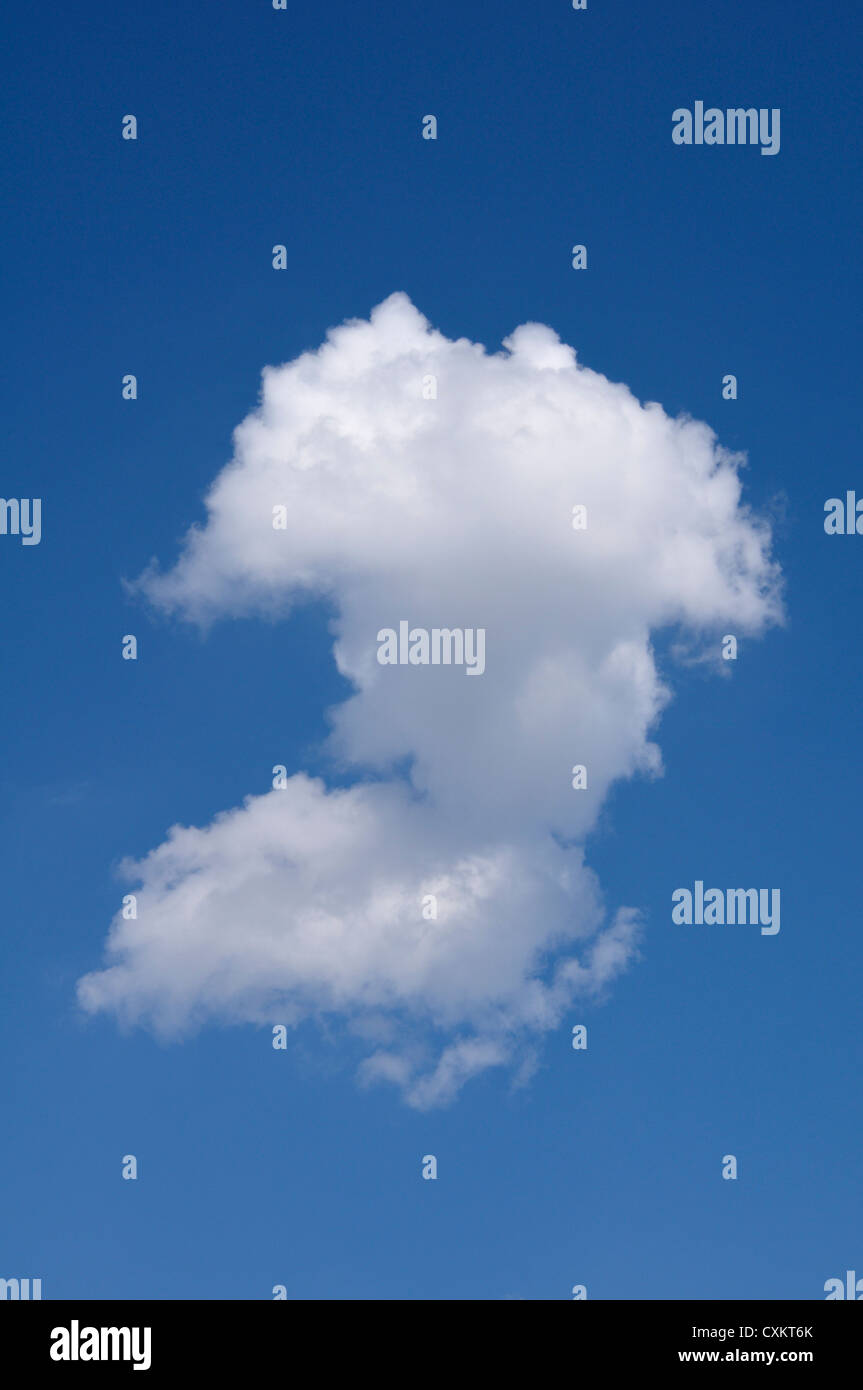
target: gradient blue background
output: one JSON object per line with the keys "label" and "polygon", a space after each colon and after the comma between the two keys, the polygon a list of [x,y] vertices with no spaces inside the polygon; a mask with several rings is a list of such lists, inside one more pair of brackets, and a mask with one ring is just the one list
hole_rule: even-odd
{"label": "gradient blue background", "polygon": [[[220,5],[17,4],[4,23],[2,97],[4,398],[0,494],[43,497],[43,544],[0,538],[2,581],[2,1142],[0,1146],[0,1276],[42,1278],[45,1298],[265,1298],[282,1282],[291,1298],[564,1299],[582,1282],[591,1298],[823,1298],[824,1280],[863,1267],[860,1189],[860,752],[862,538],[824,536],[823,501],[863,483],[860,466],[859,11],[849,0],[637,4],[452,0]],[[389,1090],[357,1091],[353,1045],[336,1029],[303,1028],[282,1054],[254,1027],[212,1029],[171,1047],[78,1014],[74,982],[96,965],[121,893],[116,862],[156,846],[172,822],[199,823],[269,785],[273,763],[318,771],[326,708],[345,694],[329,655],[325,612],[309,607],[282,624],[223,622],[208,635],[149,616],[122,589],[154,555],[169,564],[210,480],[231,455],[231,430],[255,404],[261,368],[318,345],[330,325],[368,310],[399,288],[443,331],[491,347],[528,318],[550,323],[589,365],[667,407],[709,420],[725,445],[748,450],[747,498],[775,517],[790,618],[787,629],[743,646],[730,680],[664,667],[677,692],[659,730],[666,777],[617,787],[588,850],[612,909],[632,903],[649,915],[642,957],[601,1005],[582,1006],[545,1044],[541,1072],[518,1093],[494,1070],[468,1086],[450,1109],[418,1115]],[[669,894],[694,881],[781,887],[781,934],[673,927]],[[782,150],[674,147],[670,112],[694,103],[782,108]],[[120,637],[134,631],[142,646],[137,665],[120,660]],[[570,1050],[569,1023],[589,1024],[589,1052]],[[739,1181],[720,1180],[722,1154],[738,1155]],[[569,268],[573,243],[589,246],[588,272]],[[420,1180],[420,1157],[438,1155],[439,1181]],[[120,1180],[124,1153],[139,1156],[139,1181]],[[138,143],[119,138],[124,113],[139,118]],[[139,401],[121,401],[124,373],[139,376]],[[721,400],[724,373],[739,376],[740,400]],[[439,117],[437,143],[420,139],[422,115]],[[271,246],[287,244],[289,271],[271,269]]]}

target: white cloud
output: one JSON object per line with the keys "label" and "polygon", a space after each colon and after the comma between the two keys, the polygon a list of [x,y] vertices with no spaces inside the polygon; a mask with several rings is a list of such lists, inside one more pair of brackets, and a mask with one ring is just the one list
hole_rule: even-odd
{"label": "white cloud", "polygon": [[[575,353],[542,324],[522,325],[493,356],[475,343],[442,337],[400,293],[362,320],[338,327],[319,350],[264,373],[261,406],[235,431],[235,455],[207,496],[207,524],[192,530],[172,571],[148,570],[137,586],[158,607],[196,621],[252,612],[284,613],[303,595],[325,596],[334,604],[334,658],[356,692],[334,712],[330,751],[342,764],[380,779],[335,792],[303,775],[198,829],[177,828],[129,874],[140,881],[138,920],[113,922],[107,968],[80,981],[81,1002],[172,1033],[209,1018],[286,1022],[335,1013],[376,1048],[360,1068],[364,1080],[393,1080],[416,1106],[447,1100],[470,1076],[493,1065],[524,1066],[533,1035],[560,1024],[573,997],[605,987],[633,958],[638,914],[624,908],[605,926],[599,887],[584,861],[582,848],[612,781],[662,767],[651,733],[669,695],[655,668],[650,634],[674,624],[693,642],[729,631],[755,636],[782,616],[768,530],[741,502],[740,459],[722,450],[706,424],[675,418],[577,363]],[[460,667],[380,666],[376,634],[404,619],[414,627],[485,628],[486,673],[470,680]],[[572,791],[569,772],[575,762],[588,765],[589,791]],[[427,892],[439,897],[438,921],[423,921],[419,904]],[[587,505],[588,530],[572,530],[572,507]],[[429,373],[437,377],[438,399],[424,400],[420,384]],[[272,529],[273,507],[287,507],[287,529]],[[411,784],[394,774],[408,759]]]}

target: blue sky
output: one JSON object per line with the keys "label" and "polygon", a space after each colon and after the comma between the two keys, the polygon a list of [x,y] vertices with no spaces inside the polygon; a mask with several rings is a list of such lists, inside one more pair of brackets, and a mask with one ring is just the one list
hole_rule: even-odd
{"label": "blue sky", "polygon": [[[19,8],[7,23],[4,91],[6,390],[3,496],[43,498],[42,544],[0,537],[4,620],[2,789],[4,1141],[0,1149],[2,1275],[40,1277],[49,1298],[268,1298],[277,1283],[293,1298],[558,1299],[583,1282],[590,1298],[821,1298],[825,1279],[861,1265],[857,845],[860,539],[824,536],[823,503],[858,484],[859,136],[851,4],[602,5],[348,5],[275,11],[261,2],[182,8],[154,1],[144,12],[99,6]],[[305,1021],[277,1053],[264,1027],[213,1025],[171,1044],[78,1009],[76,981],[97,966],[120,895],[117,862],[147,854],[175,823],[198,825],[268,787],[273,763],[322,774],[327,709],[347,694],[330,656],[329,609],[308,603],[282,622],[225,618],[207,632],[152,611],[122,587],[156,556],[169,568],[258,393],[262,367],[287,361],[399,289],[449,338],[469,337],[493,350],[523,321],[548,323],[585,363],[646,400],[709,422],[725,446],[747,451],[746,502],[772,517],[789,621],[743,645],[731,678],[671,665],[668,635],[657,637],[661,671],[675,691],[657,732],[666,774],[616,784],[586,845],[607,902],[644,911],[641,954],[598,1002],[577,1003],[542,1041],[539,1071],[521,1090],[494,1068],[469,1083],[449,1106],[418,1113],[391,1088],[358,1089],[351,1045],[337,1029]],[[780,935],[672,926],[670,892],[696,880],[781,887]],[[674,147],[670,112],[698,101],[782,109],[782,150]],[[120,637],[139,634],[140,661],[120,661]],[[569,1047],[574,1022],[589,1025],[588,1052]],[[121,400],[123,373],[138,374],[140,400]],[[723,1154],[738,1155],[739,1181],[720,1180]],[[574,242],[589,246],[588,271],[570,269]],[[739,400],[720,399],[724,373],[739,376]],[[139,1181],[120,1180],[125,1153],[138,1155]],[[126,112],[139,118],[138,142],[119,139]],[[419,138],[425,112],[440,120],[436,143]],[[421,1181],[420,1159],[437,1155],[439,1180]],[[288,272],[272,271],[273,244],[287,245]]]}

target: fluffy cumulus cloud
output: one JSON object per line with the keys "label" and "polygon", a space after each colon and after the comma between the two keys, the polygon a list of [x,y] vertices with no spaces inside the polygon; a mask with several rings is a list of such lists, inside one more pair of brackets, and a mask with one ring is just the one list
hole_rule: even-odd
{"label": "fluffy cumulus cloud", "polygon": [[[127,874],[138,886],[138,919],[112,923],[105,967],[79,982],[81,1003],[171,1035],[210,1020],[298,1023],[337,1015],[362,1043],[362,1079],[393,1082],[418,1107],[446,1101],[469,1077],[496,1065],[526,1076],[541,1033],[563,1024],[574,999],[602,991],[638,952],[639,913],[623,906],[608,914],[583,848],[612,781],[662,769],[653,733],[669,692],[657,670],[650,636],[672,626],[692,644],[729,632],[756,635],[781,617],[778,572],[770,557],[770,531],[742,502],[740,459],[723,450],[706,424],[670,416],[577,361],[575,352],[544,325],[523,324],[497,352],[435,332],[405,295],[395,293],[364,320],[335,328],[319,349],[264,372],[260,406],[236,429],[233,459],[211,486],[205,524],[191,529],[174,568],[147,570],[137,587],[158,608],[197,622],[251,613],[286,614],[299,598],[326,598],[333,609],[333,658],[354,692],[333,713],[329,753],[359,779],[349,789],[333,789],[297,770],[282,787],[220,814],[205,828],[178,827]],[[403,621],[412,629],[485,629],[485,670],[470,677],[464,665],[379,664],[378,633]],[[572,790],[573,765],[588,767],[587,790]],[[575,505],[586,507],[587,529],[571,525]],[[438,918],[423,917],[422,903],[434,895]]]}

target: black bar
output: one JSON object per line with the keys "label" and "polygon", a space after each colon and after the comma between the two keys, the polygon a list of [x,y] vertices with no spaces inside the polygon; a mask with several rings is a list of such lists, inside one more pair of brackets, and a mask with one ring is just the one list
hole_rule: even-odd
{"label": "black bar", "polygon": [[[50,1371],[52,1378],[109,1374],[145,1374],[153,1378],[185,1372],[199,1377],[269,1372],[302,1384],[335,1374],[389,1376],[409,1384],[438,1370],[448,1383],[457,1371],[481,1362],[484,1381],[498,1369],[512,1380],[524,1359],[532,1385],[557,1377],[551,1366],[563,1355],[563,1372],[577,1376],[585,1371],[652,1373],[708,1365],[731,1371],[742,1365],[760,1365],[765,1372],[795,1364],[819,1375],[858,1368],[862,1318],[841,1302],[819,1301],[575,1301],[531,1313],[525,1301],[415,1302],[201,1302],[10,1301],[0,1307],[0,1341],[5,1372],[15,1363],[22,1373]],[[54,1353],[79,1353],[79,1360],[52,1358]],[[106,1359],[82,1359],[93,1350],[102,1356]]]}

